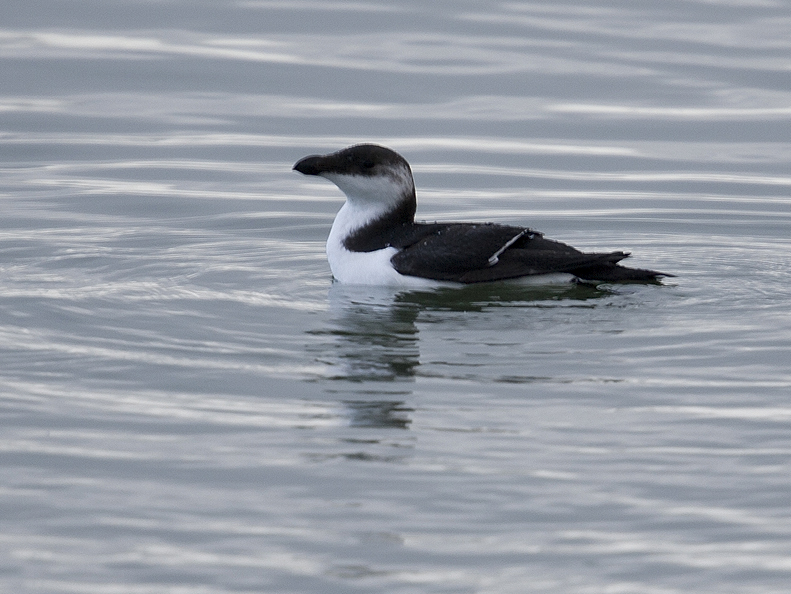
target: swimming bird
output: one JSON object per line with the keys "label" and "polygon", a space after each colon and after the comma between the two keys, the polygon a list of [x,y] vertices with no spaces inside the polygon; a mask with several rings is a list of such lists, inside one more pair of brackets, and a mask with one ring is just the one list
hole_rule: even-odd
{"label": "swimming bird", "polygon": [[651,270],[628,268],[618,263],[630,254],[620,251],[601,253],[583,252],[563,243],[545,238],[543,234],[526,227],[491,223],[415,222],[416,194],[411,168],[403,157],[391,149],[373,144],[357,144],[330,154],[306,156],[292,167],[301,174],[324,177],[337,185],[346,196],[346,201],[336,216],[327,241],[327,256],[333,276],[342,283],[374,285],[423,286],[440,283],[479,283],[566,273],[570,278],[591,281],[655,281],[661,277],[672,275]]}

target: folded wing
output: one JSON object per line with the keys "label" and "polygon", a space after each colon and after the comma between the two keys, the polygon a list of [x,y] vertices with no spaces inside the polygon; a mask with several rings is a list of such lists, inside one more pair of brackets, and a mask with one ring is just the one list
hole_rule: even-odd
{"label": "folded wing", "polygon": [[400,274],[440,280],[466,283],[487,282],[548,273],[564,272],[589,280],[654,280],[663,273],[624,267],[616,264],[629,255],[624,252],[598,253],[585,253],[563,243],[546,239],[539,233],[526,228],[493,224],[441,224],[415,225],[399,239],[394,238],[393,245],[402,248],[390,261]]}

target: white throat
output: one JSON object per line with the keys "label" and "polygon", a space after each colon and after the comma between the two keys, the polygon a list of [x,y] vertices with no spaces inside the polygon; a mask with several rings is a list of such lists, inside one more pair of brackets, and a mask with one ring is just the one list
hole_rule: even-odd
{"label": "white throat", "polygon": [[397,209],[405,200],[410,199],[414,192],[414,183],[411,173],[407,167],[389,168],[384,174],[371,176],[325,173],[321,175],[336,184],[346,195],[346,202],[337,215],[331,231],[331,236],[341,230],[345,231],[342,239],[355,230],[360,228],[374,220],[380,218]]}
{"label": "white throat", "polygon": [[362,211],[371,209],[375,212],[385,213],[394,209],[407,197],[411,196],[414,192],[414,182],[409,167],[390,167],[380,174],[371,176],[357,175],[350,175],[328,172],[320,175],[336,184],[346,196],[348,202]]}

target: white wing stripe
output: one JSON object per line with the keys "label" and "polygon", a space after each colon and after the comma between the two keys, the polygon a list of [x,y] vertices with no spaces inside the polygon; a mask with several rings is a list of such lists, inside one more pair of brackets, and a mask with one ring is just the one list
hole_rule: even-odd
{"label": "white wing stripe", "polygon": [[499,260],[499,256],[512,245],[529,231],[528,229],[524,229],[518,234],[513,237],[509,240],[498,250],[488,259],[488,266],[492,266],[496,264]]}

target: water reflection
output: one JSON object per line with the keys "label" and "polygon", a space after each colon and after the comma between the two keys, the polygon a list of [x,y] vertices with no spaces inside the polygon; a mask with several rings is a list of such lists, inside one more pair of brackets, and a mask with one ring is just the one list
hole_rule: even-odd
{"label": "water reflection", "polygon": [[[476,313],[495,308],[521,308],[594,307],[614,291],[603,286],[566,283],[553,285],[526,286],[515,283],[494,283],[455,288],[401,291],[383,287],[364,287],[333,284],[328,293],[330,315],[323,327],[307,332],[318,340],[308,347],[315,355],[317,362],[325,366],[324,377],[332,380],[326,387],[328,393],[337,398],[349,428],[409,429],[414,409],[410,406],[411,388],[421,364],[419,320],[426,324],[451,323],[443,312]],[[374,447],[382,444],[378,437],[369,441]]]}
{"label": "water reflection", "polygon": [[[333,379],[357,382],[378,381],[413,381],[420,363],[418,316],[422,313],[439,311],[476,312],[499,307],[556,307],[561,305],[594,306],[597,300],[612,294],[612,290],[605,285],[597,286],[569,283],[542,286],[524,286],[517,283],[496,283],[430,290],[395,291],[379,287],[352,287],[334,283],[329,292],[331,317],[327,327],[309,332],[315,336],[330,337],[329,343],[323,340],[315,347],[318,361],[330,368],[327,377]],[[400,405],[400,402],[387,401],[378,405]]]}
{"label": "water reflection", "polygon": [[503,307],[535,307],[556,306],[561,302],[583,302],[600,299],[614,292],[606,285],[593,285],[581,283],[569,283],[527,286],[514,282],[476,284],[458,288],[444,288],[431,291],[412,291],[400,293],[395,297],[395,302],[401,305],[408,305],[428,311],[480,312],[490,308]]}
{"label": "water reflection", "polygon": [[318,360],[330,366],[330,378],[350,380],[355,382],[409,380],[415,375],[415,369],[419,364],[418,331],[415,323],[420,309],[418,303],[397,303],[397,294],[389,289],[373,287],[346,287],[336,283],[331,286],[329,294],[331,317],[328,327],[310,333],[332,337],[331,344],[320,344],[322,351]]}
{"label": "water reflection", "polygon": [[359,401],[347,401],[343,402],[350,416],[350,423],[351,427],[370,428],[385,428],[408,429],[411,419],[407,414],[415,410],[409,407],[402,401]]}

